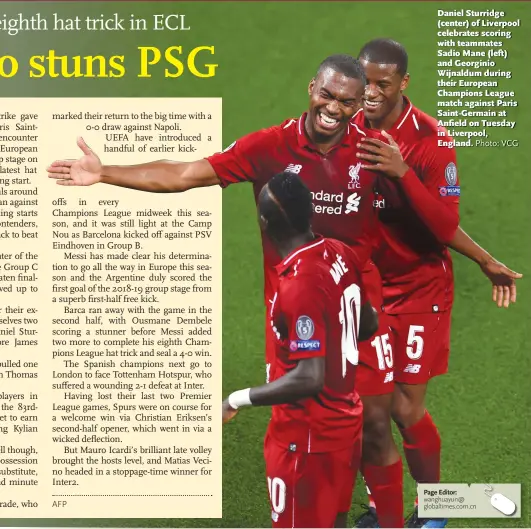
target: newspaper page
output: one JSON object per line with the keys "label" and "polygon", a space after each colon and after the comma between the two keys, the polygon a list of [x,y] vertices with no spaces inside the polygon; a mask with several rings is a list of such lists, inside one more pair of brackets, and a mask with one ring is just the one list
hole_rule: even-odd
{"label": "newspaper page", "polygon": [[531,527],[529,399],[529,271],[531,247],[527,242],[531,111],[528,97],[529,1],[211,1],[0,2],[0,527]]}

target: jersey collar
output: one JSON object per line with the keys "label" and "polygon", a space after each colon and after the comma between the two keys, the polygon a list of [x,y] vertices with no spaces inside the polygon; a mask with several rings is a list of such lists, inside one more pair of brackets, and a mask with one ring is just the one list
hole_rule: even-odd
{"label": "jersey collar", "polygon": [[315,239],[299,247],[286,256],[275,268],[279,276],[285,273],[299,262],[300,258],[304,255],[305,256],[321,250],[325,239],[320,235],[316,234]]}
{"label": "jersey collar", "polygon": [[[297,128],[296,126],[298,144],[301,148],[305,148],[314,151],[319,152],[316,146],[312,143],[307,134],[305,128],[305,121],[308,114],[306,111],[301,116],[297,122]],[[348,147],[350,146],[350,137],[351,133],[350,126],[349,124],[341,140],[338,144],[331,148],[329,152],[330,152],[339,147],[340,145]]]}
{"label": "jersey collar", "polygon": [[[406,104],[402,112],[390,129],[386,132],[390,133],[395,132],[401,130],[404,126],[408,119],[411,118],[412,114],[414,108],[409,98],[404,95],[403,94],[403,98]],[[369,127],[369,124],[363,113],[363,107],[358,112],[354,117],[352,123],[362,124],[366,127]]]}

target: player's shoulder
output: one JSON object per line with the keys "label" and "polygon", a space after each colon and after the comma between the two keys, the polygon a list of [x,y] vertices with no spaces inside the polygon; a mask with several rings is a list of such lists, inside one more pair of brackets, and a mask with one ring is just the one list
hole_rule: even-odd
{"label": "player's shoulder", "polygon": [[328,255],[327,263],[330,270],[337,270],[342,268],[355,274],[361,273],[364,263],[356,251],[348,245],[339,240],[328,238],[326,241],[326,252]]}
{"label": "player's shoulder", "polygon": [[291,290],[311,288],[317,286],[325,271],[327,258],[326,252],[328,239],[320,237],[317,240],[298,249],[288,256],[281,265],[284,278],[283,285]]}
{"label": "player's shoulder", "polygon": [[301,118],[292,117],[286,119],[279,124],[273,125],[269,127],[262,129],[263,134],[276,137],[281,140],[285,140],[287,138],[291,136],[296,137],[297,133],[297,129],[301,126]]}
{"label": "player's shoulder", "polygon": [[414,123],[412,128],[416,133],[418,141],[428,144],[437,143],[440,138],[450,138],[447,129],[434,117],[425,112],[418,107],[412,106],[411,119]]}
{"label": "player's shoulder", "polygon": [[342,254],[346,257],[350,259],[352,256],[352,250],[348,245],[341,241],[337,239],[327,237],[324,240],[324,246],[323,253],[329,263],[331,258],[333,260],[334,255],[338,253]]}
{"label": "player's shoulder", "polygon": [[419,127],[419,132],[423,135],[431,135],[436,134],[437,130],[437,122],[436,118],[430,115],[426,112],[417,107],[413,107],[413,112],[417,120]]}
{"label": "player's shoulder", "polygon": [[283,121],[282,123],[262,128],[244,135],[230,145],[226,150],[238,145],[244,145],[248,146],[264,144],[278,144],[286,141],[290,135],[296,135],[295,128],[291,125],[298,121],[292,117]]}
{"label": "player's shoulder", "polygon": [[351,247],[345,243],[337,239],[326,237],[321,238],[322,243],[318,252],[311,253],[308,257],[306,265],[310,271],[313,267],[321,273],[324,274],[329,274],[329,270],[337,263],[338,258],[343,261],[347,261],[357,266],[359,260],[357,255]]}
{"label": "player's shoulder", "polygon": [[329,281],[332,281],[334,277],[334,271],[349,270],[358,271],[360,268],[360,263],[357,255],[348,245],[338,240],[330,238],[320,238],[313,248],[308,251],[304,251],[294,257],[290,267],[288,275],[289,279],[287,286],[291,289],[298,289],[318,291],[319,290],[326,290]]}

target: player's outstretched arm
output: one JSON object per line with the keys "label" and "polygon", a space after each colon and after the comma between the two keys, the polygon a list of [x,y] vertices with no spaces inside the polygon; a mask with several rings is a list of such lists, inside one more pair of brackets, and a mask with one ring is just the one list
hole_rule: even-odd
{"label": "player's outstretched arm", "polygon": [[515,303],[517,294],[516,280],[522,278],[522,274],[513,271],[493,257],[485,250],[481,247],[469,236],[459,226],[454,237],[448,246],[459,253],[467,257],[478,264],[483,272],[492,283],[492,300],[496,303],[498,307],[509,307],[510,303]]}
{"label": "player's outstretched arm", "polygon": [[77,143],[84,155],[77,160],[58,160],[52,163],[47,169],[49,178],[55,179],[58,185],[69,186],[87,186],[99,183],[104,183],[117,186],[151,192],[167,193],[172,192],[181,192],[194,188],[215,185],[220,183],[219,179],[209,162],[204,159],[192,162],[179,162],[164,160],[129,166],[107,166],[102,164],[100,159],[85,142],[82,138],[78,138]]}
{"label": "player's outstretched arm", "polygon": [[262,406],[292,403],[304,398],[310,397],[320,392],[324,384],[325,374],[325,360],[324,356],[301,359],[296,368],[290,371],[285,375],[270,383],[234,392],[223,402],[223,422],[230,420],[241,406]]}
{"label": "player's outstretched arm", "polygon": [[358,336],[358,341],[363,341],[367,340],[373,336],[378,329],[378,315],[376,310],[372,306],[370,302],[366,302],[361,308],[360,317],[360,326]]}

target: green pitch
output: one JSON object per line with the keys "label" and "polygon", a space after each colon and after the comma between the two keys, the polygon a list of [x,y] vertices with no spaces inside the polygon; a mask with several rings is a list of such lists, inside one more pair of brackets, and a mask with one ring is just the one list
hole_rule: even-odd
{"label": "green pitch", "polygon": [[[2,82],[2,95],[97,96],[223,96],[223,127],[224,147],[245,133],[278,123],[305,110],[307,102],[307,85],[321,59],[332,53],[356,53],[364,42],[376,37],[391,37],[403,43],[409,51],[411,80],[408,94],[416,105],[433,116],[436,110],[436,11],[441,3],[417,2],[274,2],[226,3],[178,3],[178,13],[186,13],[194,30],[177,35],[162,33],[126,35],[118,42],[107,35],[98,36],[100,52],[134,52],[136,45],[215,45],[219,69],[215,79],[141,80],[85,81]],[[520,281],[518,304],[507,311],[496,308],[490,300],[490,288],[477,266],[455,255],[456,297],[454,310],[450,374],[430,383],[428,406],[440,430],[443,444],[442,479],[447,482],[522,483],[523,512],[520,520],[450,520],[449,527],[530,527],[531,447],[530,336],[530,279]],[[508,114],[519,122],[513,133],[496,132],[491,139],[518,138],[520,148],[463,150],[457,151],[462,188],[461,212],[463,228],[507,265],[529,276],[531,255],[528,232],[531,220],[528,206],[531,116],[528,92],[531,79],[526,53],[528,27],[517,29],[507,47],[513,80],[504,82],[504,89],[516,90],[519,107]],[[263,347],[262,266],[253,199],[250,185],[236,185],[223,192],[223,263],[223,396],[233,390],[263,383],[265,374]],[[269,414],[268,409],[246,409],[224,429],[223,520],[2,520],[2,525],[170,527],[270,527],[261,443]],[[150,3],[74,5],[40,5],[41,12],[90,13],[134,12],[139,15],[171,11],[170,5]],[[49,35],[45,46],[75,52],[94,51],[92,36]],[[32,35],[24,41],[2,38],[5,54],[17,46],[18,55],[43,50],[42,35]],[[498,2],[497,7],[508,12],[508,18],[521,18],[525,27],[528,3]],[[494,3],[444,3],[444,9],[491,9]],[[351,514],[358,515],[367,496],[359,480]],[[405,475],[406,512],[410,512],[415,493],[411,479]]]}

